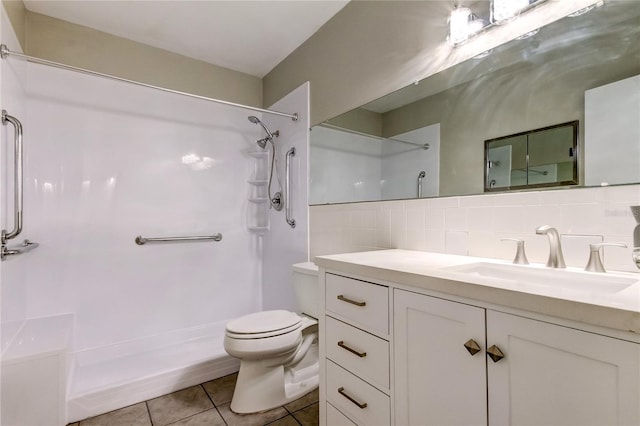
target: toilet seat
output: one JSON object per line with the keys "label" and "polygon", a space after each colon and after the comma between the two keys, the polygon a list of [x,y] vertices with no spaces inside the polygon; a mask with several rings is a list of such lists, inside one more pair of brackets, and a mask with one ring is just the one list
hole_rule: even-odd
{"label": "toilet seat", "polygon": [[238,339],[262,339],[282,335],[298,330],[302,324],[302,318],[295,313],[283,310],[273,310],[250,314],[229,322],[226,324],[226,335],[231,338]]}

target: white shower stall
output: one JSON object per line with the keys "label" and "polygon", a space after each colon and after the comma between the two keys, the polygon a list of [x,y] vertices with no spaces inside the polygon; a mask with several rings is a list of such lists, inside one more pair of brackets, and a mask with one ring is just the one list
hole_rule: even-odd
{"label": "white shower stall", "polygon": [[[42,397],[66,402],[56,416],[58,423],[72,422],[237,371],[238,363],[225,354],[222,343],[226,320],[267,308],[294,309],[291,281],[291,264],[308,260],[307,178],[308,162],[308,82],[273,106],[299,115],[298,121],[101,78],[9,58],[1,61],[1,107],[20,119],[24,128],[24,229],[19,239],[27,238],[40,244],[36,250],[6,259],[0,267],[3,375],[17,374],[22,363],[46,358],[58,373],[50,390]],[[283,212],[256,209],[252,196],[257,158],[263,157],[255,141],[263,137],[262,129],[246,119],[253,114],[281,133],[275,142],[284,165],[284,152],[295,145],[297,154],[292,158],[291,211],[297,221],[294,229],[286,224]],[[1,217],[3,229],[12,226],[12,127],[2,126],[2,200]],[[223,240],[136,245],[135,237],[209,236],[221,232]],[[21,403],[19,391],[2,387],[2,420],[16,415],[11,407]],[[3,13],[2,39],[12,50],[20,51]],[[257,222],[268,227],[256,233]]]}

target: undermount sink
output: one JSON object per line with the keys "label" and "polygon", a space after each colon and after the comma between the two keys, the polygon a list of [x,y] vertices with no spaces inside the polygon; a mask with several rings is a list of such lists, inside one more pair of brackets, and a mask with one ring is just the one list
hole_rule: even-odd
{"label": "undermount sink", "polygon": [[447,270],[471,275],[533,286],[551,287],[576,291],[595,293],[616,293],[624,290],[630,286],[637,283],[637,279],[630,277],[616,276],[609,273],[600,274],[562,269],[554,269],[534,266],[510,265],[486,262],[480,262],[471,264],[446,268]]}

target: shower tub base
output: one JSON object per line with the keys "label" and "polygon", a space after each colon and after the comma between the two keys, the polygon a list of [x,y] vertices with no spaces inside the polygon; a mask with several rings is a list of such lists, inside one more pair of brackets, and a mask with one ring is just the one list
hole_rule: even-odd
{"label": "shower tub base", "polygon": [[150,337],[78,352],[72,354],[72,370],[67,401],[67,422],[73,422],[91,417],[230,374],[239,370],[239,361],[228,356],[224,350],[223,345],[225,321],[205,326],[181,330]]}

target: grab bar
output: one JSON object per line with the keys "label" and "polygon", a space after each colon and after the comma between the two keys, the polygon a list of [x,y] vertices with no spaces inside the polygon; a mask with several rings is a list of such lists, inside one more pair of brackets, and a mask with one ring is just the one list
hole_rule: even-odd
{"label": "grab bar", "polygon": [[426,172],[424,171],[420,171],[417,181],[417,189],[418,193],[417,196],[418,198],[422,198],[422,193],[423,187],[422,182],[424,177],[425,179],[426,175]]}
{"label": "grab bar", "polygon": [[197,236],[175,237],[163,237],[149,238],[138,236],[135,239],[135,243],[138,245],[144,245],[147,243],[179,242],[187,242],[210,241],[214,241],[218,242],[222,240],[222,234],[218,233],[210,236]]}
{"label": "grab bar", "polygon": [[5,256],[14,255],[18,255],[32,250],[38,247],[39,245],[38,243],[25,239],[21,245],[12,247],[2,246],[2,250],[0,252],[0,258],[4,259]]}
{"label": "grab bar", "polygon": [[6,246],[6,241],[14,238],[20,234],[22,230],[23,218],[23,173],[22,169],[23,163],[23,130],[20,121],[16,118],[8,114],[6,110],[2,110],[2,125],[12,124],[15,130],[14,135],[14,185],[15,189],[14,194],[14,227],[12,231],[8,232],[3,229],[1,233],[1,244]]}
{"label": "grab bar", "polygon": [[287,224],[289,224],[291,228],[295,228],[296,224],[295,220],[291,216],[291,169],[290,165],[291,157],[295,155],[295,147],[293,147],[286,153],[285,172],[285,212],[286,220]]}
{"label": "grab bar", "polygon": [[2,110],[1,115],[2,124],[6,126],[9,122],[14,128],[14,224],[13,229],[9,232],[5,229],[2,230],[0,236],[0,260],[5,260],[6,256],[23,254],[37,247],[39,244],[25,239],[21,245],[12,247],[7,247],[7,241],[16,237],[22,232],[23,224],[23,130],[21,122],[16,118],[8,114],[6,110]]}

